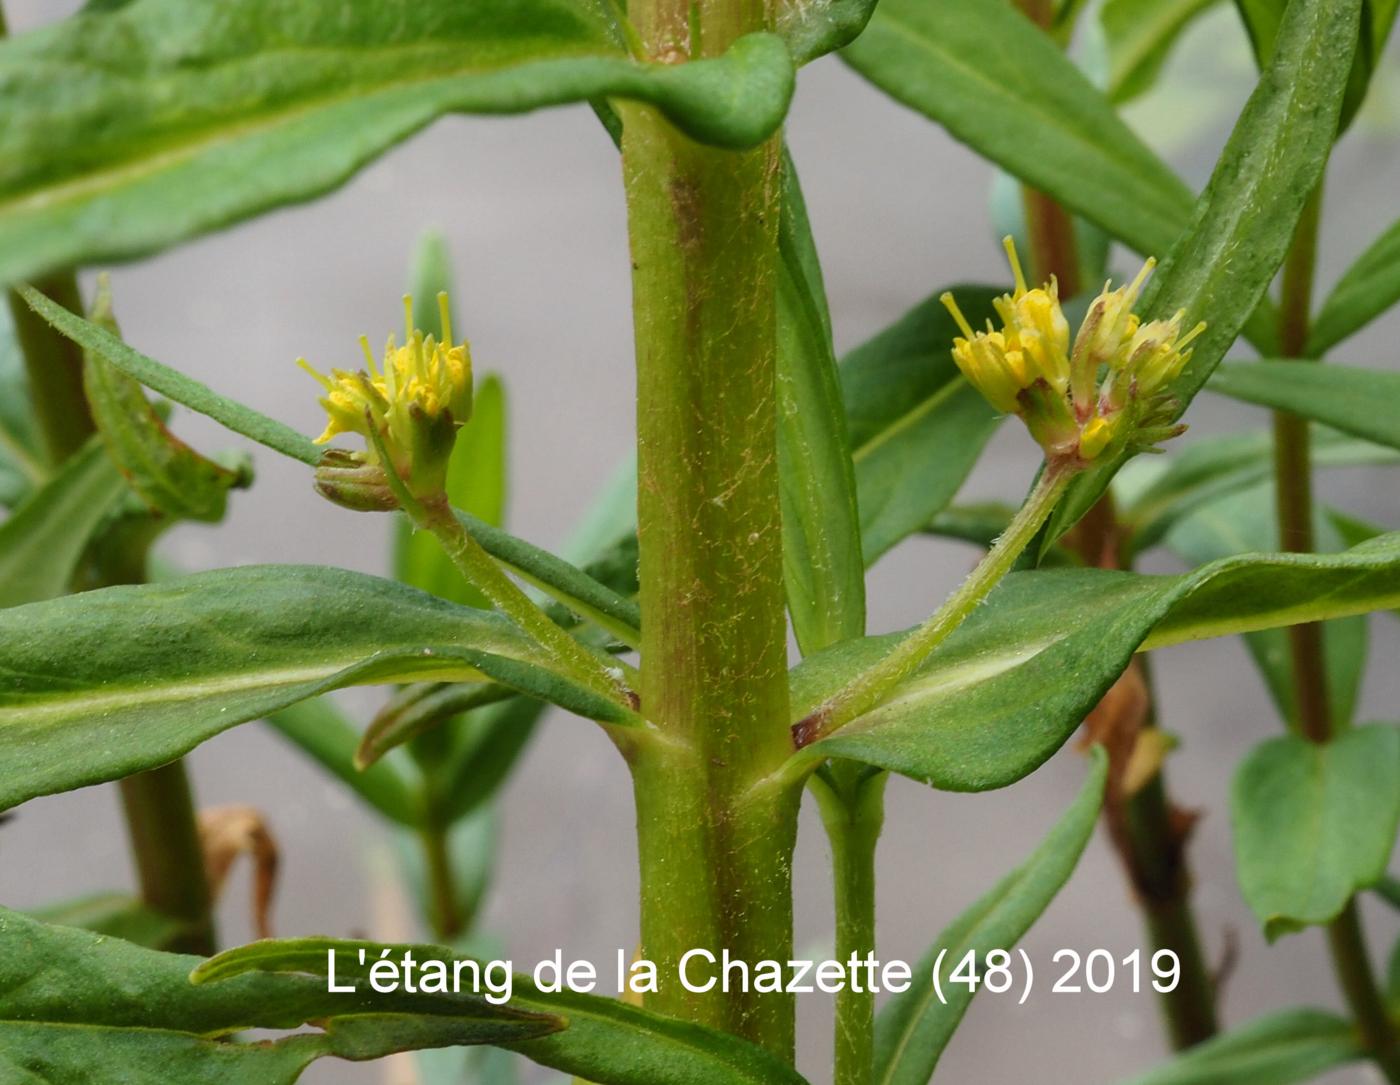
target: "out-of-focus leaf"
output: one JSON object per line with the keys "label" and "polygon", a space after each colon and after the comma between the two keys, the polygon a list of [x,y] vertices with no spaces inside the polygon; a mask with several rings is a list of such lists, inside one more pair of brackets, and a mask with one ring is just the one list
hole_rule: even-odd
{"label": "out-of-focus leaf", "polygon": [[1321,355],[1359,330],[1400,300],[1400,220],[1381,234],[1341,277],[1321,307],[1311,327],[1307,350],[1314,357]]}
{"label": "out-of-focus leaf", "polygon": [[1209,390],[1243,401],[1295,414],[1365,439],[1400,450],[1400,373],[1303,361],[1228,362],[1217,369],[1208,386]]}
{"label": "out-of-focus leaf", "polygon": [[855,69],[899,101],[939,123],[977,152],[1144,254],[1164,254],[1191,221],[1192,192],[1120,119],[1111,104],[1052,40],[1009,3],[989,3],[984,0],[882,0],[865,31],[841,54]]}
{"label": "out-of-focus leaf", "polygon": [[[217,393],[206,386],[138,352],[102,328],[67,311],[30,288],[22,287],[19,292],[35,311],[65,335],[155,391],[212,419],[237,433],[313,467],[319,463],[323,450],[313,441],[289,427]],[[619,596],[558,557],[460,510],[456,515],[487,551],[530,583],[630,644],[639,643],[639,610],[634,601]]]}
{"label": "out-of-focus leaf", "polygon": [[445,759],[441,774],[440,812],[448,821],[468,816],[494,795],[508,776],[528,743],[546,706],[542,702],[517,696],[511,700],[475,713],[459,730]]}
{"label": "out-of-focus leaf", "polygon": [[413,784],[391,758],[382,758],[362,770],[356,766],[356,752],[362,738],[354,725],[325,696],[298,702],[266,716],[266,723],[299,748],[386,817],[408,827],[420,826],[423,816],[422,805]]}
{"label": "out-of-focus leaf", "polygon": [[[1400,533],[1389,534],[1337,555],[1246,555],[1217,561],[1180,576],[1155,576],[1091,569],[1059,569],[1012,573],[944,644],[884,704],[794,755],[799,761],[839,756],[888,769],[948,790],[977,791],[1008,785],[1037,768],[1065,741],[1126,666],[1133,652],[1185,641],[1361,613],[1400,602]],[[793,720],[801,720],[851,679],[888,653],[905,633],[856,640],[806,659],[793,671]]]}
{"label": "out-of-focus leaf", "polygon": [[1347,730],[1323,745],[1294,734],[1267,741],[1254,749],[1236,772],[1231,801],[1237,870],[1242,892],[1270,940],[1309,925],[1325,924],[1337,916],[1355,892],[1376,883],[1384,874],[1400,822],[1400,727],[1378,724]]}
{"label": "out-of-focus leaf", "polygon": [[[448,467],[448,496],[455,507],[498,529],[503,523],[506,492],[506,403],[504,386],[496,375],[489,375],[476,386],[471,420],[459,430]],[[410,585],[463,605],[482,607],[489,605],[479,591],[467,583],[431,533],[415,532],[407,517],[397,517],[394,562],[397,577]]]}
{"label": "out-of-focus leaf", "polygon": [[1312,1009],[1294,1009],[1272,1014],[1195,1046],[1145,1074],[1132,1079],[1127,1085],[1293,1085],[1311,1080],[1329,1069],[1362,1058],[1362,1048],[1351,1023],[1335,1015]]}
{"label": "out-of-focus leaf", "polygon": [[99,440],[93,440],[66,462],[58,472],[28,497],[0,527],[0,607],[11,607],[57,597],[67,591],[79,561],[97,529],[116,508],[127,491],[123,481]]}
{"label": "out-of-focus leaf", "polygon": [[45,923],[78,928],[129,942],[151,949],[168,949],[188,934],[187,924],[153,910],[138,899],[122,893],[109,892],[51,905],[29,911],[32,917]]}
{"label": "out-of-focus leaf", "polygon": [[[1114,480],[1115,493],[1120,497],[1120,518],[1129,529],[1129,552],[1135,555],[1159,543],[1174,524],[1210,502],[1252,486],[1270,477],[1273,471],[1273,442],[1271,433],[1257,432],[1210,438],[1187,445],[1182,452],[1132,461]],[[1321,427],[1313,427],[1311,443],[1313,468],[1400,463],[1400,458],[1393,450],[1342,436]]]}
{"label": "out-of-focus leaf", "polygon": [[783,516],[784,572],[789,611],[798,645],[805,654],[865,633],[865,588],[855,474],[820,265],[791,155],[784,154],[783,204],[779,232],[777,391],[779,420],[778,455]]}
{"label": "out-of-focus leaf", "polygon": [[1110,70],[1107,90],[1110,100],[1121,103],[1144,93],[1155,83],[1165,62],[1177,40],[1193,20],[1215,5],[1221,0],[1107,0],[1099,13],[1109,52]]}
{"label": "out-of-focus leaf", "polygon": [[363,165],[444,113],[518,113],[551,105],[613,96],[648,101],[699,141],[751,147],[778,129],[793,89],[793,64],[785,43],[773,34],[742,37],[720,58],[681,64],[646,64],[631,60],[595,4],[555,0],[389,0],[347,7],[304,0],[141,0],[115,10],[91,13],[0,43],[0,84],[8,108],[0,140],[0,283],[33,277],[46,270],[143,255],[277,206],[306,200],[338,186]]}
{"label": "out-of-focus leaf", "polygon": [[[613,999],[577,993],[546,993],[535,988],[526,974],[516,974],[508,1007],[549,1019],[564,1018],[568,1027],[550,1037],[507,1045],[546,1066],[606,1085],[805,1085],[798,1073],[768,1051],[736,1037],[643,1010]],[[363,978],[368,968],[357,964],[357,951],[362,947],[372,964],[383,944],[319,938],[258,942],[221,953],[200,965],[193,975],[198,985],[214,989],[252,973],[306,972],[318,976],[326,975],[328,951],[336,954],[337,982]],[[441,946],[413,946],[415,960],[454,960],[453,951]]]}
{"label": "out-of-focus leaf", "polygon": [[406,687],[378,712],[362,736],[354,758],[356,766],[363,769],[377,763],[386,753],[464,713],[517,695],[513,689],[493,683],[418,683]]}
{"label": "out-of-focus leaf", "polygon": [[[1304,205],[1321,177],[1334,138],[1346,77],[1356,47],[1361,0],[1295,0],[1287,10],[1273,57],[1245,107],[1203,193],[1190,228],[1182,235],[1149,283],[1141,308],[1147,318],[1167,318],[1184,309],[1190,322],[1207,321],[1207,328],[1194,345],[1191,361],[1169,389],[1178,402],[1177,415],[1185,410],[1242,330],[1283,263]],[[1076,478],[1042,534],[1042,552],[1093,506],[1127,456],[1122,454]]]}
{"label": "out-of-focus leaf", "polygon": [[[967,985],[950,981],[950,977],[969,953],[975,954],[979,976],[987,953],[995,949],[1008,950],[1025,934],[1070,877],[1091,835],[1101,808],[1107,774],[1107,757],[1101,747],[1094,748],[1091,774],[1073,803],[1029,858],[982,897],[941,933],[914,968],[914,985],[891,999],[877,1017],[874,1083],[881,1085],[925,1085],[932,1077],[941,1054],[972,1001],[974,990]],[[936,967],[941,972],[941,994],[931,978]]]}
{"label": "out-of-focus leaf", "polygon": [[[888,328],[846,355],[840,369],[856,475],[864,561],[871,563],[902,539],[922,529],[955,495],[1000,420],[958,371],[949,348],[959,330],[936,296],[925,300]],[[954,287],[955,294],[969,319],[977,325],[992,314],[991,299],[1003,292],[993,287]]]}
{"label": "out-of-focus leaf", "polygon": [[0,306],[0,507],[11,508],[17,505],[45,475],[45,458],[29,405],[28,385],[21,353],[16,339],[9,303]]}
{"label": "out-of-focus leaf", "polygon": [[0,810],[33,797],[117,778],[165,763],[239,722],[256,719],[305,699],[348,685],[403,682],[421,678],[478,681],[488,677],[595,718],[625,722],[620,708],[555,672],[553,660],[503,617],[450,604],[388,580],[323,567],[249,566],[216,571],[163,584],[110,588],[0,612]]}
{"label": "out-of-focus leaf", "polygon": [[[1176,525],[1166,536],[1167,546],[1191,566],[1234,555],[1275,551],[1279,546],[1274,485],[1268,483],[1204,506]],[[1324,630],[1324,651],[1331,716],[1339,726],[1351,723],[1365,668],[1368,643],[1367,621],[1363,615],[1326,623]],[[1288,634],[1285,629],[1268,629],[1246,634],[1245,641],[1283,718],[1297,729],[1299,723]],[[1325,553],[1342,549],[1346,544],[1333,527],[1323,510],[1317,509],[1314,516],[1315,549]]]}

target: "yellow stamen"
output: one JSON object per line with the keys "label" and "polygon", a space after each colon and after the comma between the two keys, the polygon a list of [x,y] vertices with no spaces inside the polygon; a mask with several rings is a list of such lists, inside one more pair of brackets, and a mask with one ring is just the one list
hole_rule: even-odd
{"label": "yellow stamen", "polygon": [[454,341],[452,332],[447,292],[438,292],[437,297],[442,335],[442,344],[450,348]]}
{"label": "yellow stamen", "polygon": [[940,295],[940,300],[953,317],[965,336],[969,340],[973,339],[976,334],[972,328],[957,304],[951,292],[945,292]]}
{"label": "yellow stamen", "polygon": [[1003,246],[1006,252],[1014,277],[1016,289],[1015,296],[1019,297],[1027,291],[1027,285],[1012,236],[1008,235],[1003,238]]}

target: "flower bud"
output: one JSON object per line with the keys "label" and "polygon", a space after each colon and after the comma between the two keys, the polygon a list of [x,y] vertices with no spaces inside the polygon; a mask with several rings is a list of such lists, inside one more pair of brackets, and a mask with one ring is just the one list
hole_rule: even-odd
{"label": "flower bud", "polygon": [[964,334],[954,340],[952,355],[961,372],[998,411],[1018,415],[1051,462],[1085,465],[1107,454],[1145,450],[1185,429],[1174,422],[1178,404],[1166,392],[1190,360],[1190,344],[1204,329],[1204,323],[1181,335],[1185,312],[1144,324],[1132,310],[1155,263],[1151,258],[1131,283],[1113,290],[1108,283],[1092,303],[1069,351],[1069,326],[1061,308],[1055,279],[1036,289],[1028,288],[1011,239],[1004,240],[1015,281],[1014,291],[992,302],[1002,327],[989,323],[985,332],[974,331],[950,294],[940,297]]}
{"label": "flower bud", "polygon": [[[438,295],[444,339],[443,343],[413,327],[411,298],[405,297],[406,343],[399,347],[391,336],[386,346],[382,369],[377,366],[365,337],[359,338],[368,368],[355,372],[333,369],[327,378],[301,359],[297,363],[322,385],[326,393],[319,401],[328,414],[328,425],[316,441],[323,444],[339,433],[357,433],[366,438],[368,449],[357,461],[358,467],[393,470],[416,496],[429,497],[442,493],[457,429],[470,418],[472,407],[472,376],[470,352],[466,343],[453,344],[446,294]],[[326,479],[318,469],[317,488],[332,500],[357,508],[397,507],[395,502],[383,506],[371,473],[345,474],[350,466],[338,460],[331,464]],[[382,445],[391,463],[381,464],[375,447]]]}

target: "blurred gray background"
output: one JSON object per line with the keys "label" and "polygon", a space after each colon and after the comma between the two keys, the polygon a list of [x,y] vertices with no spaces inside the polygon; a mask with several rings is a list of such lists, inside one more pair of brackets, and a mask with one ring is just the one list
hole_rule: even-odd
{"label": "blurred gray background", "polygon": [[[303,354],[320,367],[355,364],[357,335],[396,329],[409,254],[423,228],[443,231],[457,267],[456,324],[470,337],[478,371],[504,374],[512,411],[510,527],[544,546],[557,546],[629,448],[633,433],[631,334],[624,208],[616,154],[587,109],[571,107],[512,120],[445,118],[322,201],[270,215],[112,274],[124,334],[137,347],[311,434],[321,427],[314,386],[291,362]],[[803,71],[789,129],[824,267],[839,349],[858,344],[943,283],[1007,278],[986,207],[992,169],[928,122],[887,100],[832,58]],[[503,854],[483,924],[522,965],[554,953],[606,963],[636,940],[636,881],[630,789],[624,766],[598,730],[555,712],[503,795]],[[1232,868],[1226,800],[1232,767],[1280,726],[1242,644],[1232,639],[1173,648],[1156,654],[1165,725],[1183,740],[1168,769],[1176,799],[1205,813],[1191,847],[1199,919],[1212,958],[1233,931],[1240,958],[1223,997],[1228,1024],[1293,1004],[1339,1005],[1329,963],[1317,931],[1266,947],[1238,892]],[[940,1066],[940,1082],[1113,1083],[1148,1067],[1165,1054],[1152,994],[1050,995],[1046,964],[1057,947],[1131,952],[1143,935],[1115,860],[1099,833],[1070,883],[1023,943],[1041,967],[1038,990],[1024,1007],[985,994],[977,999]],[[393,879],[390,835],[322,772],[258,723],[211,740],[189,758],[200,804],[249,803],[265,812],[282,847],[283,869],[275,915],[278,934],[369,932],[387,937],[415,937]],[[1033,777],[997,794],[952,796],[894,779],[880,855],[879,956],[914,960],[941,927],[1031,850],[1080,786],[1085,766],[1071,744]],[[304,467],[256,449],[257,486],[235,498],[223,529],[181,528],[166,541],[166,555],[190,569],[260,562],[321,562],[374,573],[386,569],[388,519],[340,511],[312,495]],[[30,802],[4,830],[0,901],[18,908],[131,884],[131,872],[113,786]],[[1168,67],[1169,90],[1129,110],[1130,120],[1199,187],[1253,81],[1244,38],[1225,9],[1192,30]],[[1324,288],[1400,209],[1400,92],[1389,78],[1336,155],[1327,190],[1320,281]],[[916,538],[880,562],[871,575],[871,632],[900,628],[924,618],[972,563],[970,549]],[[796,871],[799,950],[818,954],[832,939],[825,841],[813,810],[805,810]],[[1028,439],[1005,426],[961,497],[1017,499],[1037,463]],[[1326,474],[1322,493],[1356,514],[1400,524],[1400,474],[1358,468]],[[1400,719],[1400,623],[1375,618],[1361,718]],[[800,1001],[801,1068],[816,1085],[829,1081],[830,998],[813,994]],[[1190,439],[1267,423],[1264,412],[1203,396],[1192,409]],[[358,1066],[325,1061],[306,1075],[308,1083],[412,1081],[405,1063]],[[1395,367],[1393,315],[1339,352],[1346,361]],[[239,871],[220,904],[221,937],[230,944],[249,938],[247,873]],[[74,0],[8,0],[14,33],[70,13]],[[176,429],[206,451],[238,440],[183,412]],[[1397,935],[1395,915],[1366,906],[1374,954],[1382,959]],[[344,699],[363,720],[379,701],[372,690]],[[1373,1080],[1359,1067],[1327,1077],[1333,1084]]]}

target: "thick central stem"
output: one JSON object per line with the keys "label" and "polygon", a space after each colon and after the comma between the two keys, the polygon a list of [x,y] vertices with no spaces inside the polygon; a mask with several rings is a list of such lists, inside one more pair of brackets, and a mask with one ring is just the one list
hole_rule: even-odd
{"label": "thick central stem", "polygon": [[[788,959],[791,947],[791,859],[800,787],[761,784],[790,754],[775,408],[775,274],[779,139],[743,153],[699,146],[646,106],[619,104],[633,274],[638,396],[640,595],[643,624],[642,712],[653,731],[626,746],[635,779],[642,886],[642,952],[659,968],[660,992],[646,996],[647,1007],[741,1034],[791,1058],[794,1031],[792,998],[784,995],[686,991],[677,981],[680,958],[696,948],[747,960]],[[628,8],[649,58],[669,63],[721,53],[737,37],[768,25],[762,0],[635,0]],[[691,968],[691,981],[707,979],[706,970]]]}

